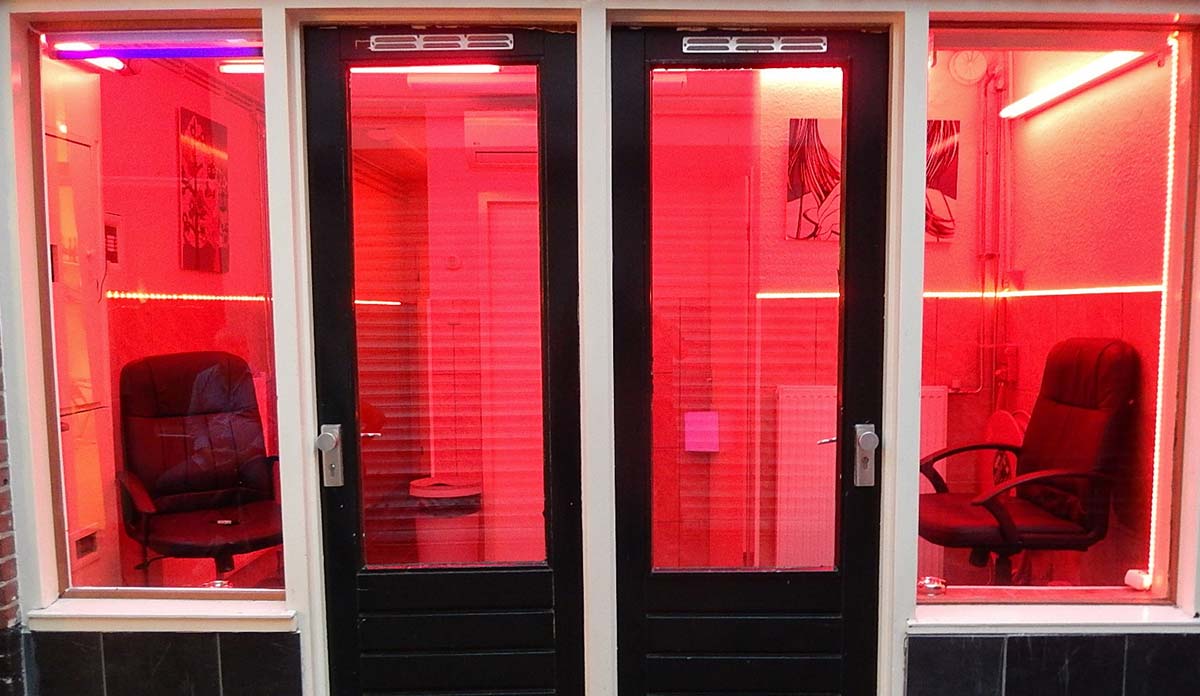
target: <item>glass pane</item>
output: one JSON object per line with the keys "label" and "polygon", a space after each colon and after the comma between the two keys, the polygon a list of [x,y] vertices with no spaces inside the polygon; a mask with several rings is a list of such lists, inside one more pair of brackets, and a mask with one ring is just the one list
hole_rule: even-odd
{"label": "glass pane", "polygon": [[742,70],[653,70],[651,80],[653,458],[652,463],[652,553],[654,568],[834,568],[835,562],[837,480],[836,445],[819,443],[837,433],[838,313],[842,139],[842,71],[836,67]]}
{"label": "glass pane", "polygon": [[[989,442],[1020,446],[1019,455],[986,449],[943,459],[932,466],[947,488],[938,494],[934,476],[923,477],[920,507],[919,574],[948,582],[949,592],[932,582],[921,599],[1011,602],[1011,587],[1040,587],[1020,601],[1137,601],[1167,591],[1176,384],[1182,315],[1182,199],[1188,169],[1187,48],[1165,32],[991,31],[935,31],[936,55],[929,72],[926,260],[921,455],[947,447]],[[1044,474],[1049,470],[1076,472],[997,490],[1018,476]],[[994,492],[992,511],[969,500]],[[1158,592],[1138,595],[1124,586],[1128,578],[1139,590],[1154,585]],[[1011,516],[1015,529],[1002,531],[996,514]]]}
{"label": "glass pane", "polygon": [[463,66],[352,68],[350,86],[355,276],[354,285],[358,348],[364,555],[368,565],[530,563],[546,560],[543,428],[537,82],[536,66]]}
{"label": "glass pane", "polygon": [[[186,588],[222,582],[240,589],[283,587],[281,545],[265,169],[261,62],[257,73],[225,74],[221,46],[237,45],[241,56],[262,49],[255,34],[169,33],[130,37],[124,47],[109,33],[96,42],[48,37],[41,69],[54,361],[56,366],[66,555],[72,587],[160,586]],[[162,60],[123,57],[125,48],[164,51]]]}

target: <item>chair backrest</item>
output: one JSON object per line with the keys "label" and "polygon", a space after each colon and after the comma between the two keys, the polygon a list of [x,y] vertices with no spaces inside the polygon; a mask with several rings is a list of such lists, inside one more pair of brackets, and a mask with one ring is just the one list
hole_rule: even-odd
{"label": "chair backrest", "polygon": [[[1127,469],[1131,454],[1131,427],[1140,370],[1137,352],[1128,343],[1112,338],[1070,338],[1055,345],[1048,355],[1039,394],[1032,411],[1017,464],[1017,475],[1048,469],[1064,469],[1104,474],[1115,480]],[[1073,478],[1022,486],[1017,490],[1019,495],[1057,516],[1078,523],[1091,533],[1102,536],[1107,530],[1111,484],[1082,478]]]}
{"label": "chair backrest", "polygon": [[245,361],[232,354],[214,351],[156,355],[130,362],[122,368],[120,376],[121,417],[124,461],[123,468],[141,480],[160,512],[183,511],[234,505],[273,497],[273,473],[266,458],[262,425],[252,375]]}

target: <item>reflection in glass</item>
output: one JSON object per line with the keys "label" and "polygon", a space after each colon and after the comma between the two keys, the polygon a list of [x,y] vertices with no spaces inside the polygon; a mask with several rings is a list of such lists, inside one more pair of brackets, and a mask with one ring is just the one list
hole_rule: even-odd
{"label": "reflection in glass", "polygon": [[837,434],[839,301],[839,241],[841,232],[842,118],[842,70],[837,68],[787,68],[756,70],[654,70],[651,75],[652,299],[652,553],[654,568],[785,568],[832,569],[836,564],[837,446],[818,443]]}
{"label": "reflection in glass", "polygon": [[355,311],[357,335],[364,555],[369,566],[532,563],[546,560],[543,473],[542,365],[537,83],[536,66],[354,67],[350,79]]}

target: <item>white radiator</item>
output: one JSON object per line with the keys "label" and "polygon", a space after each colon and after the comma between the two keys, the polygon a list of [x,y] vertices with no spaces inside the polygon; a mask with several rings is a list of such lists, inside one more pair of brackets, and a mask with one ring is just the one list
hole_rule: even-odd
{"label": "white radiator", "polygon": [[[776,562],[779,567],[808,568],[832,568],[835,560],[836,526],[836,446],[832,444],[819,445],[817,441],[837,435],[836,386],[794,386],[786,385],[777,388],[777,441]],[[946,440],[948,389],[943,386],[922,387],[921,408],[921,456],[944,447]],[[942,566],[941,548],[920,541],[918,548],[918,568],[921,573],[940,575]]]}
{"label": "white radiator", "polygon": [[778,567],[809,568],[832,568],[835,560],[836,524],[836,446],[832,444],[819,445],[817,441],[837,435],[836,386],[779,386],[777,393],[777,459],[776,534],[776,563]]}

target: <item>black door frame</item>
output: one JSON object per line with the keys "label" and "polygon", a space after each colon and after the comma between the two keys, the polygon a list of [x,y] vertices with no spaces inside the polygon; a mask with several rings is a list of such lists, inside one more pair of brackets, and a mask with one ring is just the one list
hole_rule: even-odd
{"label": "black door frame", "polygon": [[[554,656],[530,662],[530,668],[549,668],[558,693],[583,693],[583,629],[578,346],[576,36],[568,30],[476,28],[355,27],[307,27],[304,31],[305,102],[318,422],[343,424],[344,487],[321,489],[327,627],[331,692],[340,696],[360,694],[359,618],[361,606],[371,604],[382,580],[403,580],[408,588],[444,593],[473,592],[468,577],[483,579],[490,595],[462,599],[462,609],[506,609],[505,594],[516,603],[552,602]],[[547,554],[547,565],[364,571],[360,543],[356,344],[352,281],[353,261],[348,97],[350,64],[457,64],[480,61],[539,65],[539,199],[541,230],[543,397]],[[372,53],[361,45],[361,40],[380,33],[457,33],[491,30],[515,35],[512,51],[488,50]],[[512,662],[492,668],[510,672]],[[486,659],[475,661],[487,672]]]}
{"label": "black door frame", "polygon": [[[615,404],[617,517],[618,655],[620,694],[640,694],[663,687],[649,683],[648,654],[661,649],[668,623],[651,623],[647,611],[713,616],[733,612],[756,619],[795,612],[796,625],[841,633],[841,689],[828,689],[854,695],[875,694],[877,679],[881,468],[877,466],[875,487],[853,487],[853,449],[842,445],[854,441],[854,423],[882,423],[889,53],[889,30],[795,29],[741,32],[728,30],[684,32],[671,29],[635,29],[616,27],[612,36],[613,114],[613,243]],[[840,476],[838,570],[830,572],[650,572],[651,448],[651,398],[649,69],[653,67],[734,67],[842,67],[847,70],[844,93],[845,153],[841,259],[839,397],[838,457]],[[682,53],[681,38],[686,35],[781,35],[825,35],[829,48],[822,54]],[[655,672],[680,673],[704,659],[691,659],[655,665]],[[712,649],[729,664],[742,657],[718,641]],[[720,689],[715,683],[694,687]],[[793,645],[806,650],[804,640]]]}

